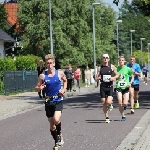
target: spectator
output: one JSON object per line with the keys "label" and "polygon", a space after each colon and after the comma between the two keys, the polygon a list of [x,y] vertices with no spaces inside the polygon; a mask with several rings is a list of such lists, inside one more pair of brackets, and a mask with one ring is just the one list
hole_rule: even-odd
{"label": "spectator", "polygon": [[85,83],[86,83],[85,87],[89,87],[90,86],[91,72],[89,69],[89,67],[87,66],[84,72],[85,76]]}
{"label": "spectator", "polygon": [[71,64],[69,64],[68,67],[64,72],[65,76],[66,74],[67,82],[67,91],[71,90],[69,91],[71,92],[72,91],[72,87],[73,75],[73,70]]}
{"label": "spectator", "polygon": [[77,66],[76,65],[74,72],[74,90],[72,91],[76,92],[76,87],[78,84],[79,90],[80,92],[80,81],[81,71],[79,67]]}

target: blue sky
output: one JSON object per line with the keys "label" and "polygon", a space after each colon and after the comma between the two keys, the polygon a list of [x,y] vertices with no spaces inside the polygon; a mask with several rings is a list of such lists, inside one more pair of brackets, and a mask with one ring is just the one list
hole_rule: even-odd
{"label": "blue sky", "polygon": [[110,4],[112,8],[116,11],[118,11],[118,7],[120,7],[124,0],[119,0],[119,5],[118,6],[112,2],[114,1],[112,0],[101,0],[104,2]]}

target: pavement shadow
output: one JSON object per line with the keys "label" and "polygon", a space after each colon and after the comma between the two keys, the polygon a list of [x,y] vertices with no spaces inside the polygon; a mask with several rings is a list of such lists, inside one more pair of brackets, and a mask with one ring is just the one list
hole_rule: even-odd
{"label": "pavement shadow", "polygon": [[[71,99],[67,99],[63,101],[64,105],[72,107],[72,109],[83,108],[91,110],[95,108],[102,108],[102,104],[101,104],[99,92],[94,92],[96,93],[91,93],[80,95],[76,97],[72,97]],[[139,98],[140,108],[138,109],[150,109],[150,92],[148,91],[143,91],[139,92]],[[113,105],[114,108],[118,108],[118,103],[115,92],[114,94]],[[130,103],[129,106],[130,108]]]}
{"label": "pavement shadow", "polygon": [[[91,88],[91,92],[89,92],[86,94],[81,92],[81,93],[79,92],[75,95],[71,97],[64,98],[64,102],[63,100],[64,106],[64,110],[66,106],[72,107],[72,109],[82,108],[84,109],[91,110],[97,108],[101,109],[102,108],[102,104],[101,103],[99,91],[97,92],[93,92]],[[150,92],[148,91],[141,91],[139,94],[139,98],[140,108],[138,109],[150,109]],[[27,103],[42,104],[44,104],[44,98],[42,99],[39,98],[37,94],[37,96],[32,95],[26,96],[27,95],[23,95],[15,98],[15,99],[24,100],[29,100],[31,101]],[[116,97],[116,93],[114,92],[113,106],[114,108],[118,108],[118,102]]]}

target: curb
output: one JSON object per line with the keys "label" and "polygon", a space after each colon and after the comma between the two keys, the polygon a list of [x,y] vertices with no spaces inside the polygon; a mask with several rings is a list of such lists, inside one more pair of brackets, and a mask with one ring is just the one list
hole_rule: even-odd
{"label": "curb", "polygon": [[[131,131],[121,143],[116,149],[117,150],[121,150],[125,149],[130,150],[128,149],[135,150],[133,149],[138,150],[143,150],[142,146],[144,146],[144,144],[143,144],[145,141],[147,137],[149,137],[149,132],[147,132],[147,129],[150,123],[150,119],[149,118],[150,114],[150,110],[148,110],[140,120]],[[147,135],[147,136],[143,136],[143,135]],[[148,143],[147,144],[148,146]]]}

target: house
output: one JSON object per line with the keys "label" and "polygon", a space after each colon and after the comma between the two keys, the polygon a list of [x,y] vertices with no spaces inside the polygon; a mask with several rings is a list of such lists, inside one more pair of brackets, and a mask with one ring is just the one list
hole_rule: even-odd
{"label": "house", "polygon": [[4,58],[6,53],[4,47],[4,42],[15,42],[15,40],[9,35],[1,29],[0,30],[0,57]]}
{"label": "house", "polygon": [[16,3],[8,3],[10,2],[6,3],[4,7],[5,7],[7,14],[8,18],[7,16],[7,22],[10,27],[15,26],[15,27],[18,32],[19,28],[19,24],[17,22],[17,12],[18,4]]}

